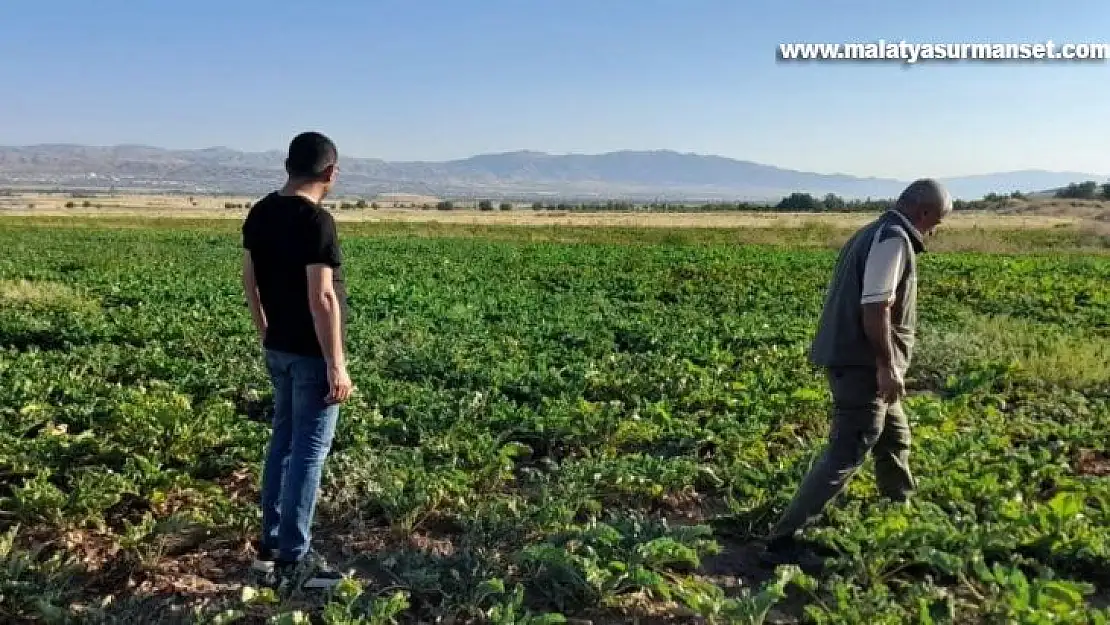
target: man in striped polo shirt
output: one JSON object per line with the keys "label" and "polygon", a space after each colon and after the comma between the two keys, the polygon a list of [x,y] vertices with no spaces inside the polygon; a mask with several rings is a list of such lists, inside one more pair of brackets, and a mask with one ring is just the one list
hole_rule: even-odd
{"label": "man in striped polo shirt", "polygon": [[903,502],[916,486],[908,464],[911,438],[908,423],[899,401],[904,392],[903,377],[911,362],[915,339],[917,278],[916,255],[924,250],[924,238],[952,211],[952,199],[946,189],[934,179],[920,179],[910,184],[897,199],[895,206],[851,237],[840,253],[810,354],[811,361],[827,371],[834,407],[827,448],[803,481],[795,497],[772,532],[765,557],[773,562],[789,561],[799,554],[795,534],[819,515],[829,501],[839,494],[870,452],[874,456],[877,485],[884,497]]}

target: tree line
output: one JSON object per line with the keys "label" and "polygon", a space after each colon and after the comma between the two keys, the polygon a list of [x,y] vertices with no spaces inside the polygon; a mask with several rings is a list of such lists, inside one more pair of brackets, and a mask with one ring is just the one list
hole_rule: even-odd
{"label": "tree line", "polygon": [[1086,181],[1079,183],[1072,183],[1065,187],[1056,191],[1054,197],[1061,199],[1069,199],[1110,200],[1110,183],[1100,184],[1094,181]]}

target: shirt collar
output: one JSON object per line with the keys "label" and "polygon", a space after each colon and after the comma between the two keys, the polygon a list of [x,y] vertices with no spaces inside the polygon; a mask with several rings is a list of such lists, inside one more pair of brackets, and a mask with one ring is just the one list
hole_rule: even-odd
{"label": "shirt collar", "polygon": [[907,217],[899,211],[894,209],[890,209],[886,211],[888,215],[893,215],[895,219],[901,223],[909,235],[915,251],[919,253],[925,250],[924,241],[923,236]]}

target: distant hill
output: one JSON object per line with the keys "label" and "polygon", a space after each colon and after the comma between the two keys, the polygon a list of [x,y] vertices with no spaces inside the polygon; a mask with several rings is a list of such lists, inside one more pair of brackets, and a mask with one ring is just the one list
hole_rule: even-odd
{"label": "distant hill", "polygon": [[[896,196],[908,181],[799,171],[722,157],[664,151],[622,151],[591,155],[558,155],[529,151],[477,155],[469,158],[438,162],[397,162],[365,158],[343,158],[340,193],[348,195],[391,193],[463,197],[570,198],[700,200],[775,200],[798,191],[819,195],[834,193],[846,198],[887,198]],[[105,147],[53,144],[0,148],[0,185],[70,188],[176,190],[185,192],[264,193],[281,180],[283,154],[277,151],[250,153],[219,147],[197,150],[170,150],[136,144]],[[1106,181],[1106,175],[1030,170],[945,179],[957,198],[976,199],[988,193],[1030,192],[1061,187],[1084,180]]]}

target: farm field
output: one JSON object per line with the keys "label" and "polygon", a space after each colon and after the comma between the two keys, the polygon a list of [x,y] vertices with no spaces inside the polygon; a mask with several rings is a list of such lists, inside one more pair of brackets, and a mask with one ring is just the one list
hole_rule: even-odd
{"label": "farm field", "polygon": [[[673,206],[666,210],[609,210],[589,211],[563,210],[551,205],[537,211],[527,202],[511,202],[512,210],[479,211],[476,201],[455,201],[453,211],[434,208],[441,198],[420,196],[400,196],[403,201],[381,198],[341,198],[329,201],[337,220],[344,222],[417,225],[428,224],[483,226],[578,227],[631,228],[775,229],[817,226],[839,228],[854,227],[868,220],[868,214],[857,212],[791,212],[779,210],[698,210],[699,205]],[[23,191],[0,196],[0,216],[51,218],[63,217],[218,219],[241,220],[256,197],[110,193],[88,195]],[[1108,234],[1107,217],[1110,213],[1110,200],[1068,200],[1045,198],[1028,200],[1011,200],[988,209],[959,210],[945,223],[948,230],[983,229],[1037,229],[1082,227]],[[356,208],[358,200],[377,208]]]}
{"label": "farm field", "polygon": [[821,570],[764,569],[754,550],[824,443],[829,398],[825,382],[805,359],[838,243],[851,230],[831,225],[777,229],[516,228],[475,225],[340,223],[351,299],[350,368],[359,393],[343,408],[315,528],[316,547],[358,579],[330,597],[275,597],[248,585],[249,545],[257,526],[257,478],[266,439],[268,387],[239,282],[239,241],[234,220],[0,218],[0,581],[0,622],[294,623],[299,613],[330,623],[1107,623],[1110,603],[1110,260],[1106,238],[1078,228],[944,230],[921,259],[919,346],[905,404],[915,431],[911,460],[921,490],[907,506],[879,501],[868,464],[807,536],[831,552]]}

